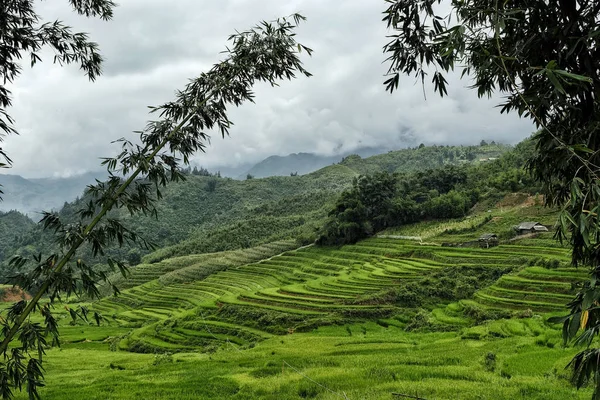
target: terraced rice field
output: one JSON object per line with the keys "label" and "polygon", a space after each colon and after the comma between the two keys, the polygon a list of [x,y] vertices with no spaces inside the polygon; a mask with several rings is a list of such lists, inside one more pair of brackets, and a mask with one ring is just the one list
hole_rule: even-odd
{"label": "terraced rice field", "polygon": [[[136,282],[145,282],[126,290],[117,298],[106,298],[92,306],[120,326],[139,327],[121,341],[121,348],[137,351],[184,350],[229,344],[247,346],[268,337],[273,333],[288,333],[305,330],[319,325],[318,321],[351,318],[383,319],[392,317],[398,311],[394,306],[377,304],[354,304],[357,298],[392,288],[403,282],[422,278],[433,271],[450,267],[514,267],[516,272],[503,276],[493,285],[476,293],[474,300],[479,306],[513,310],[560,311],[573,294],[570,283],[585,278],[585,273],[571,268],[548,269],[537,266],[521,267],[543,250],[532,246],[501,246],[489,249],[469,248],[444,248],[391,239],[373,238],[354,245],[335,249],[311,247],[288,251],[289,243],[284,242],[245,252],[231,252],[220,255],[191,256],[140,267],[132,272]],[[461,313],[462,302],[455,311],[443,307],[432,311],[432,318],[442,324],[461,326],[470,323]],[[567,263],[569,255],[565,249],[543,249],[544,257]]]}
{"label": "terraced rice field", "polygon": [[[198,270],[223,269],[237,265],[241,265],[273,256],[297,247],[293,240],[275,242],[252,248],[226,252],[192,255],[172,258],[152,264],[141,264],[131,269],[129,276],[125,278],[117,274],[111,277],[111,281],[121,289],[131,288],[159,278],[163,281],[186,281],[198,279]],[[103,291],[107,294],[111,291],[107,286]]]}
{"label": "terraced rice field", "polygon": [[[334,249],[312,247],[290,250],[291,242],[226,254],[184,257],[138,267],[131,272],[139,285],[125,289],[118,298],[108,297],[91,305],[110,321],[98,327],[81,323],[72,326],[62,322],[63,348],[49,351],[47,366],[48,386],[41,391],[44,399],[244,399],[391,399],[395,393],[426,399],[500,400],[507,399],[589,399],[591,389],[576,391],[568,382],[568,372],[564,368],[578,349],[561,347],[560,328],[548,323],[545,312],[560,311],[572,294],[571,283],[585,278],[585,271],[565,268],[569,259],[567,249],[512,245],[488,249],[470,248],[449,248],[392,239],[373,238],[357,244]],[[404,285],[435,285],[437,277],[460,268],[496,271],[509,266],[514,270],[465,300],[432,302],[424,309],[405,309],[392,302],[363,301]],[[546,260],[558,260],[559,266],[550,270],[542,265],[554,265]]]}

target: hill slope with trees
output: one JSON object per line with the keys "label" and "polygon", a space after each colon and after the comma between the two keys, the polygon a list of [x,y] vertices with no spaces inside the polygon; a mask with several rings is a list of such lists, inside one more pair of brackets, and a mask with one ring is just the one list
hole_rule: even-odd
{"label": "hill slope with trees", "polygon": [[[516,185],[500,188],[508,192],[523,187],[517,181],[526,174],[521,170],[527,150],[523,143],[512,150],[509,146],[486,144],[482,146],[424,146],[396,151],[365,158],[356,155],[347,157],[338,164],[331,165],[306,175],[273,177],[240,181],[212,175],[207,171],[203,174],[186,173],[186,181],[174,182],[163,190],[162,198],[157,204],[158,217],[139,215],[132,217],[124,210],[112,213],[112,217],[122,219],[125,225],[156,245],[158,249],[145,261],[157,261],[167,257],[230,250],[254,246],[280,239],[296,239],[303,244],[315,241],[317,231],[323,226],[340,193],[351,186],[354,178],[366,173],[382,171],[402,171],[414,181],[430,172],[413,175],[423,166],[459,169],[472,180],[474,185],[485,176],[506,183],[507,179],[498,174],[513,174]],[[18,253],[26,256],[35,254],[51,245],[39,225],[29,231],[28,245],[20,248]],[[149,250],[125,243],[124,247],[108,249],[107,254],[133,264],[139,262]],[[85,197],[78,201],[66,204],[59,212],[61,218],[67,220],[74,219],[77,211],[83,207],[86,201]],[[86,255],[91,258],[91,251]]]}

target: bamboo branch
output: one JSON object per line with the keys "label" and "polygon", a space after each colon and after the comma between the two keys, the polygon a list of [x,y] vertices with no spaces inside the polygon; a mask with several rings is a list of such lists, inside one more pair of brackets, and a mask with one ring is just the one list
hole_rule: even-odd
{"label": "bamboo branch", "polygon": [[[107,202],[96,216],[86,227],[82,234],[55,266],[51,274],[59,273],[70,260],[95,227],[112,207],[120,196],[134,181],[142,171],[142,167],[138,166],[131,176],[120,186],[111,199]],[[0,353],[5,355],[10,343],[23,323],[34,309],[39,301],[49,288],[51,281],[49,276],[37,292],[8,332],[0,345]],[[151,161],[169,142],[183,127],[193,116],[196,112],[202,108],[217,91],[216,89],[211,95],[207,97],[197,105],[194,111],[189,113],[163,140],[150,155],[145,158],[147,162]]]}

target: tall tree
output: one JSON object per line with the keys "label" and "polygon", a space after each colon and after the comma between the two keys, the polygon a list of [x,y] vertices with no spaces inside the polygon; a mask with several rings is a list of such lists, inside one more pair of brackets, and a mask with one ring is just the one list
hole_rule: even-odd
{"label": "tall tree", "polygon": [[[58,249],[55,253],[36,256],[31,260],[20,257],[12,258],[11,265],[22,271],[12,282],[33,294],[33,298],[15,303],[0,319],[2,338],[0,345],[0,393],[4,399],[11,398],[13,391],[25,385],[30,398],[39,398],[38,387],[43,384],[42,358],[47,345],[60,343],[57,321],[52,313],[52,303],[70,295],[84,295],[91,299],[99,297],[98,282],[108,282],[108,274],[92,269],[81,256],[79,249],[84,244],[91,246],[94,254],[102,254],[107,245],[135,242],[147,245],[138,235],[107,215],[114,208],[125,208],[131,213],[158,214],[154,204],[161,196],[161,188],[170,182],[185,179],[179,164],[189,165],[189,159],[195,152],[203,150],[208,137],[207,130],[216,129],[224,137],[232,124],[227,115],[227,106],[238,106],[254,98],[253,87],[256,82],[266,82],[274,86],[281,80],[294,78],[296,74],[311,76],[303,67],[298,52],[304,51],[310,54],[311,50],[296,42],[294,30],[304,17],[295,13],[291,18],[262,23],[254,28],[231,36],[226,58],[192,81],[182,90],[178,91],[175,100],[150,110],[158,119],[149,122],[140,133],[141,146],[121,138],[122,150],[116,157],[103,160],[110,175],[108,180],[89,187],[87,194],[90,199],[86,206],[77,212],[78,222],[64,223],[57,213],[45,213],[41,224],[55,233]],[[108,258],[108,264],[126,275],[127,267],[122,261]],[[72,318],[87,318],[88,309],[70,310]],[[43,323],[32,322],[29,316],[37,311],[42,315]],[[95,312],[92,316],[99,324],[103,317]],[[119,288],[113,287],[116,295]]]}
{"label": "tall tree", "polygon": [[[21,73],[23,60],[27,58],[31,66],[42,60],[40,54],[44,47],[50,47],[54,52],[54,62],[61,65],[75,63],[79,63],[81,68],[90,80],[95,80],[101,72],[102,57],[99,53],[97,44],[89,40],[88,35],[84,33],[74,33],[70,27],[66,26],[60,21],[44,22],[34,8],[34,2],[30,0],[3,0],[0,5],[0,81],[0,139],[1,144],[7,134],[16,133],[13,120],[6,109],[12,104],[12,94],[6,85],[13,82]],[[76,13],[89,17],[96,17],[106,20],[111,19],[116,5],[112,0],[68,0]],[[10,166],[11,160],[6,152],[0,146],[0,168]]]}
{"label": "tall tree", "polygon": [[447,74],[458,65],[462,70],[462,75],[471,77],[479,96],[488,96],[497,91],[505,95],[500,112],[516,111],[519,115],[532,120],[540,130],[534,137],[537,151],[528,164],[535,177],[543,184],[547,205],[561,207],[557,237],[571,244],[573,264],[589,266],[592,279],[584,285],[577,296],[569,305],[571,313],[563,319],[565,340],[576,338],[577,342],[586,344],[588,348],[577,355],[572,362],[574,381],[579,388],[592,379],[597,383],[593,398],[600,399],[600,349],[590,347],[600,331],[600,226],[598,218],[600,211],[600,17],[600,2],[591,0],[552,1],[538,0],[510,1],[488,0],[451,0],[449,14],[440,14],[442,0],[386,0],[385,22],[392,33],[384,51],[388,56],[389,78],[385,84],[390,93],[398,88],[401,73],[416,76],[424,84],[429,77],[434,88],[442,97],[448,94]]}

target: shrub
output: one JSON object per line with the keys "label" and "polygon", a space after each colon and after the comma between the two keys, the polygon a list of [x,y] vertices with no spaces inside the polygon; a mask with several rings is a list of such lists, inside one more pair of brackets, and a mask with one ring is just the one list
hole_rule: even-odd
{"label": "shrub", "polygon": [[525,319],[526,318],[532,318],[534,315],[533,311],[530,309],[525,309],[527,310],[523,310],[514,312],[514,316],[517,318]]}
{"label": "shrub", "polygon": [[314,398],[318,396],[322,392],[322,388],[314,383],[310,382],[303,381],[299,382],[298,386],[298,390],[297,392],[299,397],[304,398]]}
{"label": "shrub", "polygon": [[472,304],[466,304],[463,309],[464,315],[474,319],[476,324],[480,324],[485,321],[511,318],[512,314],[509,310],[491,309]]}
{"label": "shrub", "polygon": [[488,352],[484,358],[484,367],[487,371],[492,372],[495,370],[496,366],[496,361],[497,361],[495,353],[491,352]]}
{"label": "shrub", "polygon": [[413,319],[409,322],[405,328],[406,331],[414,331],[427,329],[431,327],[431,321],[429,317],[429,313],[424,310],[420,310],[417,314],[414,315]]}
{"label": "shrub", "polygon": [[217,186],[218,180],[217,178],[212,178],[210,179],[209,179],[206,186],[206,190],[211,193],[215,191]]}
{"label": "shrub", "polygon": [[138,353],[145,353],[147,354],[158,353],[164,350],[163,349],[151,345],[151,344],[139,340],[135,340],[128,343],[127,350],[131,352]]}
{"label": "shrub", "polygon": [[155,354],[154,359],[152,365],[156,366],[165,364],[174,363],[173,354],[169,352],[163,352],[165,353],[161,353]]}
{"label": "shrub", "polygon": [[397,287],[363,295],[347,302],[353,304],[384,305],[394,305],[402,307],[411,308],[437,304],[441,301],[454,301],[469,298],[478,290],[482,289],[494,283],[503,275],[512,271],[512,267],[450,267],[430,272],[422,278],[417,280],[399,283]]}

